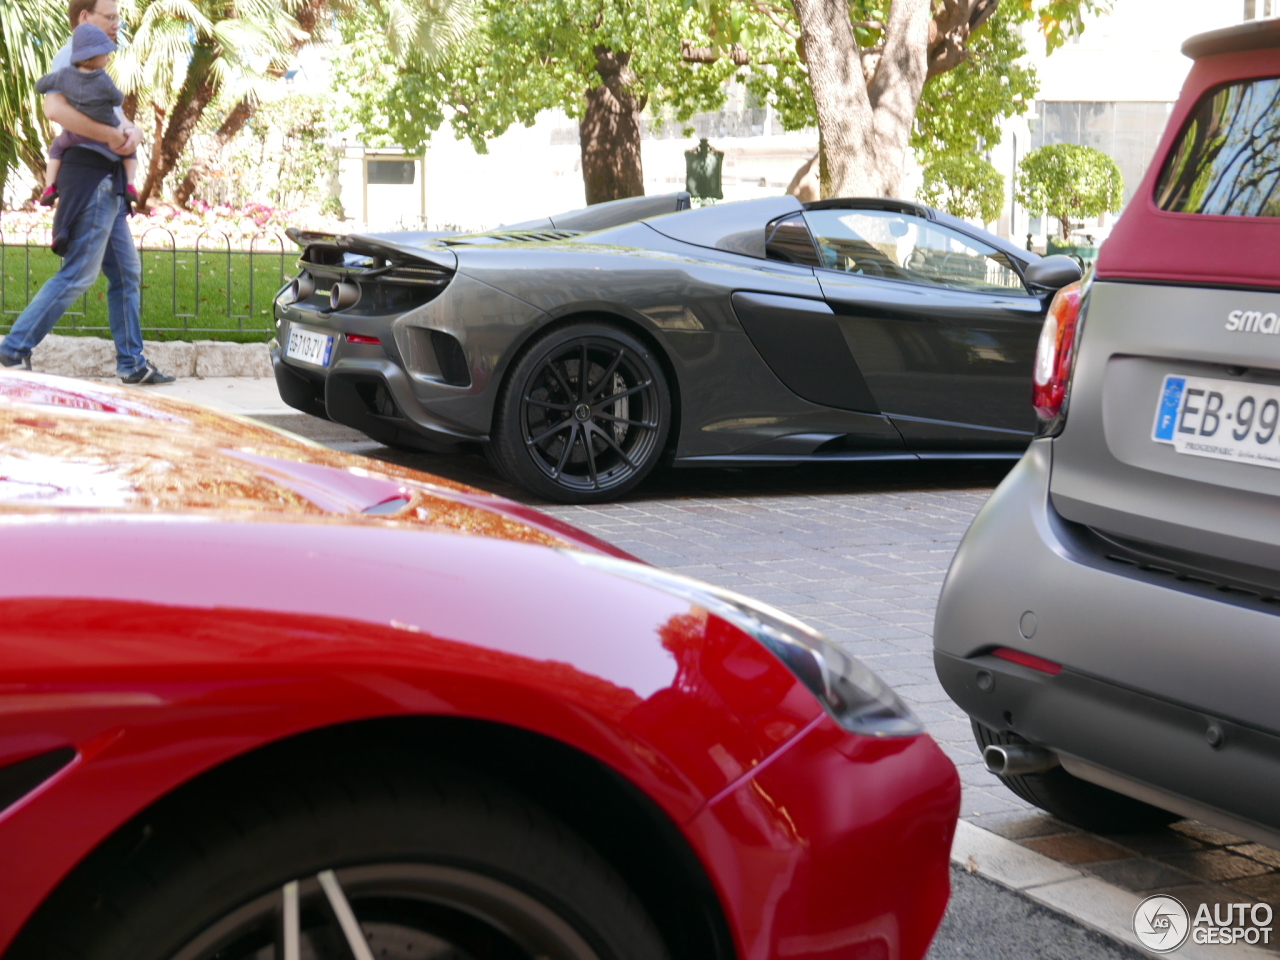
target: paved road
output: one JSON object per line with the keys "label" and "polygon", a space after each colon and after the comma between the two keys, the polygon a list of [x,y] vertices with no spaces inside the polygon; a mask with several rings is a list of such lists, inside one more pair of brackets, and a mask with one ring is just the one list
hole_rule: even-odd
{"label": "paved road", "polygon": [[1147,955],[1116,943],[993,883],[952,867],[952,895],[946,915],[925,960],[1034,960],[1144,960]]}

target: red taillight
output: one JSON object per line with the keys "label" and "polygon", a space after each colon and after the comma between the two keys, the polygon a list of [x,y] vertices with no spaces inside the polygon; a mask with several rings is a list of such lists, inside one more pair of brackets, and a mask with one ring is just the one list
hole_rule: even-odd
{"label": "red taillight", "polygon": [[347,333],[345,336],[347,342],[355,344],[369,344],[376,345],[381,343],[380,339],[376,337]]}
{"label": "red taillight", "polygon": [[1057,675],[1063,670],[1062,665],[1031,654],[1009,648],[997,648],[991,652],[993,656],[1052,675]]}
{"label": "red taillight", "polygon": [[1070,379],[1073,350],[1083,291],[1082,283],[1077,281],[1059,290],[1052,302],[1043,325],[1037,348],[1033,377],[1033,402],[1037,415],[1043,420],[1052,420],[1061,414]]}

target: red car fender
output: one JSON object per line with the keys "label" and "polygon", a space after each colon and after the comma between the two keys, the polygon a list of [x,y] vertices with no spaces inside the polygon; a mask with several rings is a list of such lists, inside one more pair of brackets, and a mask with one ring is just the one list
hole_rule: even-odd
{"label": "red car fender", "polygon": [[129,818],[192,777],[257,747],[309,730],[367,718],[414,715],[470,716],[532,730],[586,753],[628,778],[679,825],[793,739],[822,711],[817,702],[772,655],[734,627],[657,589],[585,567],[559,551],[502,540],[353,526],[95,518],[5,520],[0,582],[0,765],[71,744],[80,759],[0,816],[0,950],[74,865]]}
{"label": "red car fender", "polygon": [[949,853],[960,805],[958,772],[929,736],[879,739],[848,734],[824,714],[791,745],[760,766],[735,789],[716,799],[686,826],[686,832],[705,859],[723,865],[711,877],[736,935],[739,960],[768,960],[779,957],[831,960],[917,960],[924,956],[946,908],[950,890]]}

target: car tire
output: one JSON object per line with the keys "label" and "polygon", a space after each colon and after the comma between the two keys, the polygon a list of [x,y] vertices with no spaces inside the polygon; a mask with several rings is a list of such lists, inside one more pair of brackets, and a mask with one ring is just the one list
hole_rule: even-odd
{"label": "car tire", "polygon": [[672,418],[670,391],[659,361],[649,346],[621,328],[602,322],[579,322],[550,331],[526,348],[507,375],[495,412],[494,426],[486,454],[506,480],[543,499],[566,503],[594,503],[612,500],[639,485],[658,463],[666,444]]}
{"label": "car tire", "polygon": [[[999,780],[1016,795],[1065,822],[1093,832],[1106,833],[1141,832],[1158,829],[1180,819],[1179,815],[1142,802],[1073,776],[1059,766],[1043,773],[1017,776],[998,776]],[[972,728],[980,751],[991,745],[1025,745],[1029,742],[1015,734],[996,731],[972,719]]]}
{"label": "car tire", "polygon": [[[432,956],[545,957],[549,960],[665,960],[669,955],[662,938],[622,878],[578,836],[536,805],[505,788],[462,773],[419,772],[429,761],[400,755],[400,775],[371,763],[280,765],[233,793],[208,788],[125,829],[64,884],[14,944],[8,960],[211,960],[224,957],[265,960],[286,956],[407,957]],[[291,915],[296,952],[287,950]],[[363,936],[370,951],[362,955],[354,939]]]}

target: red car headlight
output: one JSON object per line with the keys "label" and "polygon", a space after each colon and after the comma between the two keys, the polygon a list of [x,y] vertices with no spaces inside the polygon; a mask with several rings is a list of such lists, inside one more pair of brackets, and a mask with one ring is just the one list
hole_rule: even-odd
{"label": "red car headlight", "polygon": [[579,563],[665,591],[702,608],[745,632],[776,656],[802,684],[812,692],[832,718],[847,731],[870,736],[913,736],[923,732],[923,725],[887,684],[866,666],[807,625],[781,611],[747,597],[656,568],[600,555],[563,551]]}

